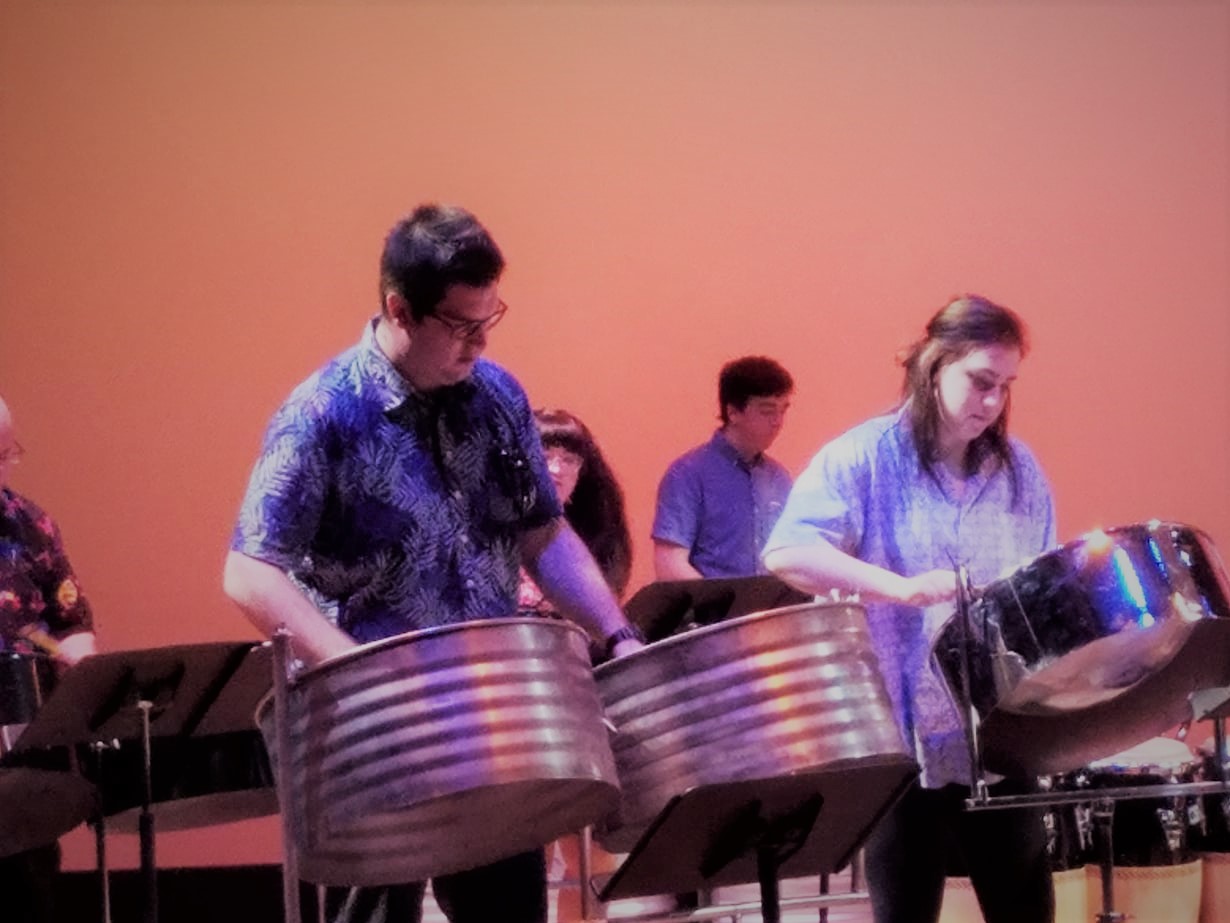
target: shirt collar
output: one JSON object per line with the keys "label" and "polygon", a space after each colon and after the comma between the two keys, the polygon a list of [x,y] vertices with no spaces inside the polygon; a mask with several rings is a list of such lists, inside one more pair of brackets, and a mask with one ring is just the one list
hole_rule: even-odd
{"label": "shirt collar", "polygon": [[749,470],[761,464],[765,458],[764,453],[760,453],[750,460],[746,460],[726,437],[720,427],[715,432],[711,442],[722,456],[730,460],[739,466]]}
{"label": "shirt collar", "polygon": [[398,407],[416,392],[413,387],[395,367],[380,347],[375,334],[380,318],[378,314],[369,320],[364,329],[358,348],[360,372],[383,410],[388,411]]}

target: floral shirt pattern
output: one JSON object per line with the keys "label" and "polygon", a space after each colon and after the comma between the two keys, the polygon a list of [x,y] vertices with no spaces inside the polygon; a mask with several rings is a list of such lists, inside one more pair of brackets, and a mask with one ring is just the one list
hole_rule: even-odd
{"label": "floral shirt pattern", "polygon": [[514,615],[517,609],[520,535],[561,515],[528,402],[519,384],[501,367],[481,358],[465,382],[429,393],[417,392],[385,357],[375,340],[373,320],[360,341],[301,384],[272,418],[232,538],[232,549],[283,568],[327,617],[361,643],[457,621]]}
{"label": "floral shirt pattern", "polygon": [[4,486],[0,491],[0,649],[31,653],[38,649],[21,634],[32,628],[57,638],[92,629],[92,612],[65,553],[58,528],[52,519],[32,501]]}

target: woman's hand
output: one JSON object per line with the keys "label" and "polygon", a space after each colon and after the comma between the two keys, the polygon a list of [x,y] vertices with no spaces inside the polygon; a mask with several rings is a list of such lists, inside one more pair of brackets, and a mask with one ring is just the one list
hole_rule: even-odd
{"label": "woman's hand", "polygon": [[958,589],[956,573],[952,570],[938,569],[911,577],[903,577],[899,586],[896,601],[906,605],[922,607],[955,599]]}

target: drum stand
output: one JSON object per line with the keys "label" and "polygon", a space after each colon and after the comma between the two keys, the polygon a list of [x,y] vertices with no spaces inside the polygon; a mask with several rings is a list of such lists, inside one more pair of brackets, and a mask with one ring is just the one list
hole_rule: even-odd
{"label": "drum stand", "polygon": [[[135,742],[141,749],[139,822],[142,923],[158,923],[157,874],[155,856],[155,818],[152,808],[153,738],[193,735],[254,644],[250,642],[204,644],[100,654],[87,658],[67,672],[18,741],[17,751],[64,748],[74,753],[80,747],[90,749],[97,784],[105,796],[108,780],[100,766],[107,752]],[[105,846],[106,827],[102,807],[91,823],[95,831],[97,870],[101,880],[102,920],[111,920],[110,895]]]}
{"label": "drum stand", "polygon": [[779,878],[827,874],[849,862],[874,826],[917,776],[917,765],[905,756],[868,759],[865,765],[770,778],[698,786],[672,798],[640,838],[627,859],[610,878],[599,896],[603,900],[700,890],[729,884],[759,883],[763,923],[781,923]]}
{"label": "drum stand", "polygon": [[[1101,883],[1101,910],[1096,917],[1096,923],[1125,923],[1126,914],[1114,910],[1114,861],[1113,822],[1116,801],[1145,798],[1183,797],[1230,792],[1226,769],[1230,764],[1224,727],[1225,716],[1230,714],[1230,687],[1201,689],[1188,694],[1193,720],[1213,719],[1216,745],[1216,781],[1187,782],[1104,789],[1095,794],[1088,790],[1003,796],[990,794],[984,765],[982,741],[979,732],[980,717],[973,701],[971,684],[974,629],[971,603],[973,592],[965,567],[957,567],[957,610],[963,654],[960,665],[961,705],[965,712],[972,796],[966,800],[966,809],[973,810],[1052,807],[1060,805],[1093,803],[1094,841],[1097,852]],[[1192,675],[1211,677],[1224,672],[1224,663],[1230,660],[1230,623],[1230,619],[1217,618],[1195,627],[1208,630],[1195,636],[1194,642],[1204,659],[1191,661]]]}

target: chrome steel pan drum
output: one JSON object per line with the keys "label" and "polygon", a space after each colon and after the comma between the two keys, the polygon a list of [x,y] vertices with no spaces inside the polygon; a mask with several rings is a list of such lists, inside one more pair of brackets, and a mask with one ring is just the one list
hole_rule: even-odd
{"label": "chrome steel pan drum", "polygon": [[595,674],[608,717],[617,729],[613,747],[624,795],[619,814],[596,832],[601,844],[612,851],[628,851],[671,799],[698,785],[771,778],[830,767],[898,763],[914,766],[899,734],[872,649],[862,606],[844,603],[815,603],[765,611],[674,636],[596,668]]}
{"label": "chrome steel pan drum", "polygon": [[[993,772],[1028,775],[1067,771],[1140,743],[1191,717],[1190,693],[1230,683],[1230,582],[1215,547],[1203,532],[1177,523],[1153,522],[1093,532],[1043,555],[983,589],[972,607],[971,697],[983,720],[980,732],[985,766]],[[934,651],[953,692],[961,697],[962,626],[956,617],[941,631]]]}
{"label": "chrome steel pan drum", "polygon": [[[540,618],[510,618],[458,624],[404,635],[362,646],[301,674],[288,690],[294,787],[280,796],[291,812],[301,877],[320,884],[375,885],[414,881],[485,864],[545,843],[595,822],[618,804],[618,785],[583,631],[564,621]],[[272,698],[263,703],[258,717],[273,752]]]}

